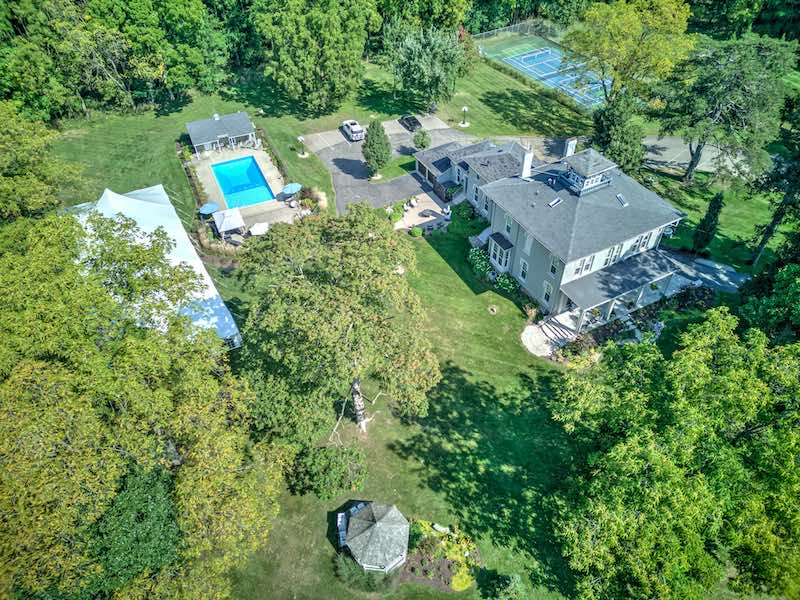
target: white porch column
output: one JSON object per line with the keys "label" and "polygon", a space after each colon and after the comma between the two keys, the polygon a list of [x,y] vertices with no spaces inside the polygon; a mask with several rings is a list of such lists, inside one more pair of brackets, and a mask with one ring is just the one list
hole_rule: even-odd
{"label": "white porch column", "polygon": [[644,284],[640,289],[634,306],[637,308],[639,307],[641,300],[644,294],[646,287],[650,284]]}
{"label": "white porch column", "polygon": [[585,316],[585,310],[581,309],[579,314],[577,327],[576,329],[576,333],[580,334]]}
{"label": "white porch column", "polygon": [[666,282],[661,291],[661,294],[662,298],[666,297],[667,293],[667,291],[671,283],[674,276],[674,272],[670,274],[666,280]]}
{"label": "white porch column", "polygon": [[610,320],[612,313],[616,303],[616,297],[609,302],[608,307],[606,311],[605,317],[606,321]]}

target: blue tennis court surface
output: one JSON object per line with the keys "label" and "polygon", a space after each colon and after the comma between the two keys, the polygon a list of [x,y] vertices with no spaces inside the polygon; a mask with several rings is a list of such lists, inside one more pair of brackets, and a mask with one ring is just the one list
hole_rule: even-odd
{"label": "blue tennis court surface", "polygon": [[552,47],[546,47],[503,58],[502,60],[517,70],[528,75],[549,87],[560,90],[568,95],[581,105],[591,108],[598,106],[603,102],[602,84],[594,74],[585,70],[584,63],[568,60],[559,49]]}

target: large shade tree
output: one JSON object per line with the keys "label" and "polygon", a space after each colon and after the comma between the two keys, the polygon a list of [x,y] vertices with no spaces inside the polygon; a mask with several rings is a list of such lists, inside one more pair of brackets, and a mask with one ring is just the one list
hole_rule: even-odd
{"label": "large shade tree", "polygon": [[680,134],[689,145],[690,159],[684,175],[685,181],[691,181],[707,146],[714,145],[719,149],[718,168],[728,170],[739,176],[751,177],[759,174],[769,161],[764,146],[777,136],[785,93],[783,78],[794,66],[796,43],[750,34],[738,39],[719,41],[705,38],[695,52],[674,73],[661,89],[660,99],[664,107],[659,115],[663,134]]}
{"label": "large shade tree", "polygon": [[380,19],[373,0],[254,0],[252,8],[255,26],[263,41],[266,63],[265,71],[291,100],[313,113],[321,113],[335,109],[359,86],[363,68],[362,60],[368,34],[379,27]]}
{"label": "large shade tree", "polygon": [[614,100],[619,93],[628,92],[635,95],[647,96],[650,85],[671,73],[676,64],[686,57],[693,43],[686,31],[690,10],[684,0],[617,0],[611,3],[594,2],[586,11],[582,22],[567,34],[564,43],[586,67],[600,77],[604,96],[607,101]]}
{"label": "large shade tree", "polygon": [[681,336],[678,349],[667,359],[653,342],[624,346],[606,345],[598,365],[588,360],[576,363],[552,407],[554,417],[572,436],[579,450],[575,471],[559,501],[560,511],[556,528],[582,598],[702,598],[728,574],[737,590],[760,590],[792,597],[800,591],[800,497],[797,493],[800,475],[796,459],[799,451],[800,345],[771,347],[766,336],[756,329],[737,336],[737,320],[724,309],[716,309]]}
{"label": "large shade tree", "polygon": [[199,598],[228,596],[228,572],[261,543],[275,513],[280,484],[280,457],[265,445],[249,442],[248,389],[230,374],[223,344],[210,331],[197,331],[175,311],[198,284],[192,269],[172,266],[165,257],[172,243],[163,231],[143,236],[130,221],[89,218],[90,235],[72,216],[53,216],[35,221],[18,220],[0,229],[0,306],[5,317],[0,324],[0,494],[0,596],[9,597],[12,590],[63,596]]}
{"label": "large shade tree", "polygon": [[[244,362],[261,393],[257,401],[259,414],[275,411],[288,417],[285,421],[267,420],[264,435],[307,445],[334,426],[333,402],[357,396],[359,381],[372,380],[391,399],[394,410],[409,417],[427,414],[427,393],[440,377],[437,361],[418,324],[422,316],[418,300],[404,273],[415,270],[415,256],[408,240],[394,231],[387,220],[365,205],[353,205],[345,216],[308,218],[293,225],[277,225],[268,234],[248,244],[240,268],[254,299],[244,329]],[[278,402],[267,391],[276,387],[283,390]],[[356,405],[359,425],[366,426],[366,418]]]}

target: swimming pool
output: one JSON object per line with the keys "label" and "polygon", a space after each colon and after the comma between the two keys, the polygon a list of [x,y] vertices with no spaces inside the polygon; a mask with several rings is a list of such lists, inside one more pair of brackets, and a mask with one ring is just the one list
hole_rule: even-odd
{"label": "swimming pool", "polygon": [[212,165],[212,170],[222,191],[228,208],[242,207],[274,199],[275,197],[253,156],[246,157]]}

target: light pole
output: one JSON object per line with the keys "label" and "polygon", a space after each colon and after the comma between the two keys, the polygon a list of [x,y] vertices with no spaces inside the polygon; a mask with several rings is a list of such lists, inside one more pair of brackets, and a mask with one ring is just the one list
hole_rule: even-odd
{"label": "light pole", "polygon": [[304,141],[305,143],[304,137],[301,135],[297,137],[297,141],[300,145],[300,150],[298,154],[300,157],[304,157],[307,155],[304,146]]}
{"label": "light pole", "polygon": [[462,109],[462,121],[460,124],[461,127],[466,127],[470,124],[467,121],[467,113],[469,109],[467,106],[463,106]]}

